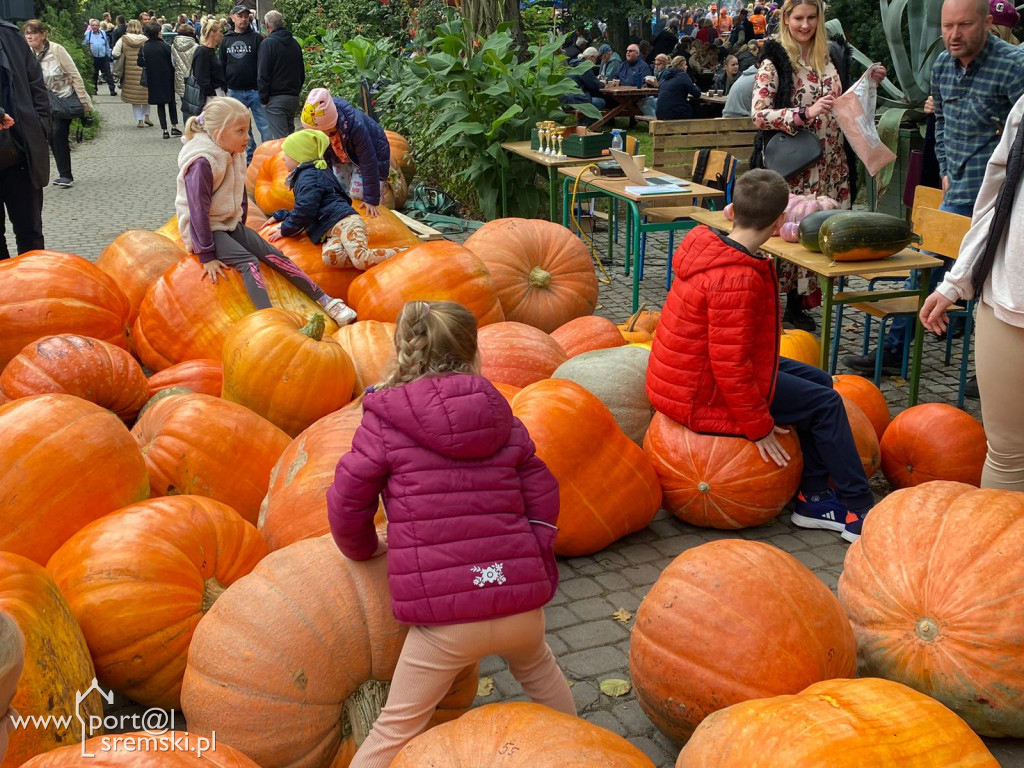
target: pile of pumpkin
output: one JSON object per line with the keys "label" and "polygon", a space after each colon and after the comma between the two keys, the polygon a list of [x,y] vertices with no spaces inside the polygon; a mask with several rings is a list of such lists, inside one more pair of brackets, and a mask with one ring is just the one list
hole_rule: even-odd
{"label": "pile of pumpkin", "polygon": [[[698,436],[652,412],[642,386],[658,313],[639,312],[621,327],[594,315],[598,286],[586,248],[565,229],[546,222],[509,219],[488,223],[462,246],[445,241],[418,244],[396,217],[375,219],[377,242],[409,241],[408,251],[366,272],[343,276],[330,292],[353,304],[361,320],[339,329],[283,278],[266,275],[275,309],[255,312],[234,272],[213,287],[176,241],[176,231],[124,233],[93,264],[69,254],[36,251],[0,265],[0,406],[0,608],[13,614],[27,636],[27,663],[14,707],[25,714],[73,714],[69,691],[86,689],[92,677],[148,707],[180,708],[196,733],[216,732],[225,765],[346,766],[382,703],[405,635],[390,613],[384,559],[355,564],[342,558],[327,533],[325,492],[360,420],[359,393],[382,376],[390,360],[395,317],[408,299],[449,299],[465,304],[478,319],[483,373],[500,387],[560,483],[561,513],[555,551],[562,556],[591,554],[648,525],[661,505],[693,524],[729,528],[756,525],[774,517],[795,492],[798,473],[769,468],[744,440]],[[1020,576],[1021,528],[1011,496],[944,483],[896,493],[872,514],[841,590],[854,629],[826,588],[793,558],[769,547],[741,541],[719,542],[686,552],[662,575],[637,617],[631,662],[638,700],[659,728],[681,740],[708,714],[678,763],[697,766],[700,738],[754,744],[710,728],[803,728],[841,711],[864,748],[883,749],[879,720],[913,746],[900,759],[925,752],[933,728],[964,754],[985,752],[966,726],[941,705],[894,683],[827,681],[794,699],[760,699],[853,674],[856,652],[867,672],[898,680],[942,700],[981,732],[1021,735],[1020,660],[1005,648],[1020,631],[1020,597],[1007,586]],[[476,667],[464,670],[433,717],[441,725],[412,742],[399,765],[456,765],[485,721],[496,752],[515,740],[522,765],[650,766],[650,760],[618,736],[529,705],[493,705],[461,718],[476,694]],[[969,463],[949,453],[951,441],[972,442],[946,411],[921,419],[890,418],[881,392],[852,376],[846,394],[874,438],[900,446],[909,486]],[[55,727],[14,733],[6,768],[79,738]],[[33,765],[71,764],[78,750],[38,756]],[[946,691],[969,662],[977,689]],[[837,735],[820,727],[804,746],[826,749]],[[949,583],[944,567],[971,588],[932,594]],[[954,516],[985,531],[934,527]],[[926,562],[921,555],[932,534],[943,541]],[[103,704],[93,692],[82,712],[99,715]],[[320,256],[308,242],[303,248],[314,268]],[[944,653],[951,660],[940,670],[929,657]],[[949,643],[970,645],[966,661]],[[749,765],[746,757],[714,765]]]}

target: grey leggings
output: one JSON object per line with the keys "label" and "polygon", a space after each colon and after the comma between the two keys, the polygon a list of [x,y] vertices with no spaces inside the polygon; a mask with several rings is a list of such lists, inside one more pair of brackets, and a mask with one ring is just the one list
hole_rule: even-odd
{"label": "grey leggings", "polygon": [[304,272],[278,249],[265,241],[254,231],[241,223],[231,232],[215,231],[213,235],[216,258],[240,273],[248,295],[258,310],[272,307],[258,263],[268,264],[282,273],[285,278],[303,293],[322,304],[328,299],[324,291]]}

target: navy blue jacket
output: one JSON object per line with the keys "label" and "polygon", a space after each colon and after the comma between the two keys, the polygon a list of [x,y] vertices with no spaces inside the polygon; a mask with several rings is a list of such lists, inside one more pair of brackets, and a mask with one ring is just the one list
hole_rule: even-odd
{"label": "navy blue jacket", "polygon": [[689,119],[695,117],[695,110],[690,101],[700,99],[701,90],[693,81],[687,72],[677,68],[672,68],[665,71],[660,82],[656,106],[656,118],[660,120]]}
{"label": "navy blue jacket", "polygon": [[[369,205],[380,205],[380,184],[387,180],[390,168],[390,149],[384,129],[374,120],[348,102],[338,97],[333,97],[338,114],[337,128],[342,138],[342,144],[346,153],[354,164],[358,167],[362,176],[364,201]],[[324,156],[333,165],[339,161],[331,149]]]}
{"label": "navy blue jacket", "polygon": [[271,216],[274,220],[282,222],[281,234],[286,237],[293,237],[305,230],[312,242],[319,244],[323,242],[334,225],[343,219],[357,214],[351,204],[351,199],[331,170],[315,168],[312,160],[299,165],[288,178],[288,184],[292,187],[296,203],[292,210],[280,209]]}

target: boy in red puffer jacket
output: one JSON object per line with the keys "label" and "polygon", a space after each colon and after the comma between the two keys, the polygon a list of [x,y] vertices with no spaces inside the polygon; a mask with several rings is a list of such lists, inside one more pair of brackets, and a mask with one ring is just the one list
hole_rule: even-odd
{"label": "boy in red puffer jacket", "polygon": [[[797,430],[804,459],[801,489],[791,521],[797,526],[838,531],[847,542],[859,538],[864,515],[875,503],[859,457],[841,397],[833,390],[831,377],[820,369],[779,356],[780,317],[777,278],[773,261],[757,251],[784,220],[789,192],[785,180],[775,172],[761,169],[748,172],[736,182],[733,199],[734,225],[729,237],[702,225],[692,230],[676,251],[672,265],[676,276],[663,311],[651,352],[646,381],[647,393],[655,409],[698,433],[740,436],[755,442],[763,459],[785,467],[790,458],[775,435],[787,432],[776,424],[789,424]],[[838,490],[838,496],[829,486],[830,477]]]}
{"label": "boy in red puffer jacket", "polygon": [[[330,530],[343,554],[359,561],[388,552],[388,578],[393,612],[400,622],[410,624],[385,707],[351,763],[351,768],[386,768],[404,744],[422,731],[459,671],[488,654],[503,655],[526,694],[537,702],[575,716],[575,701],[546,641],[543,607],[553,596],[559,579],[553,549],[559,505],[558,482],[535,453],[534,444],[502,395],[479,372],[475,317],[456,302],[408,302],[398,318],[395,335],[397,361],[393,375],[365,396],[363,421],[353,437],[351,452],[342,457],[327,496]],[[388,517],[387,541],[379,539],[372,522],[382,493]]]}

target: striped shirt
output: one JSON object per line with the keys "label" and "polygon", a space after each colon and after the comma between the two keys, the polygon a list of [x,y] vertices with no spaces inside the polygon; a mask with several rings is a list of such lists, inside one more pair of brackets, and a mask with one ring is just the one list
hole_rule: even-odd
{"label": "striped shirt", "polygon": [[1000,141],[1000,133],[1012,107],[1024,93],[1024,52],[991,34],[985,46],[976,58],[965,68],[945,50],[938,56],[932,68],[931,89],[936,111],[936,149],[941,175],[949,177],[950,187],[943,200],[949,205],[973,205],[978,195],[989,159]]}

